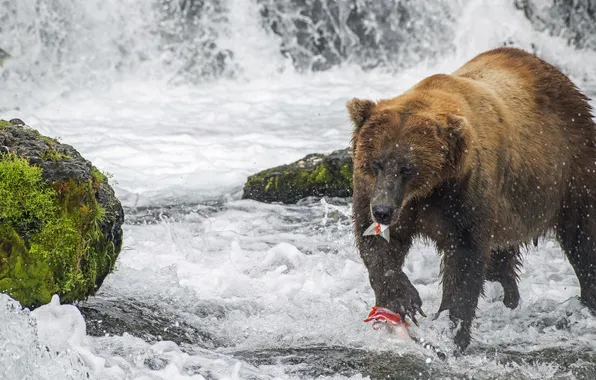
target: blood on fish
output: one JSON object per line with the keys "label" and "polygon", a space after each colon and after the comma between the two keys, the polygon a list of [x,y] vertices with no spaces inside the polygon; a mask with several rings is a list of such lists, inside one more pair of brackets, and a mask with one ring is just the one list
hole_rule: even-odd
{"label": "blood on fish", "polygon": [[[373,306],[370,312],[364,322],[370,322],[370,321],[387,323],[396,326],[401,325],[410,326],[407,322],[402,319],[400,315],[388,309],[383,307]],[[377,323],[373,323],[373,328],[378,328]]]}

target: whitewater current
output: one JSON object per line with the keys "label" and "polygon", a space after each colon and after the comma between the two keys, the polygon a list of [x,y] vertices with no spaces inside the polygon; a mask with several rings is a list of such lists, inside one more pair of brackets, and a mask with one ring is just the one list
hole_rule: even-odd
{"label": "whitewater current", "polygon": [[[507,44],[531,50],[560,67],[585,93],[596,99],[596,54],[585,37],[581,45],[570,43],[571,27],[548,30],[533,23],[515,1],[279,1],[235,0],[206,2],[187,0],[136,1],[0,0],[0,48],[11,55],[0,68],[0,119],[20,118],[37,130],[72,146],[106,173],[125,209],[124,245],[116,266],[96,296],[76,305],[61,305],[58,298],[30,313],[5,295],[0,295],[0,379],[359,379],[363,378],[588,379],[596,377],[596,320],[578,301],[579,284],[559,245],[547,238],[525,251],[520,283],[521,305],[513,311],[503,306],[501,286],[488,283],[474,323],[474,339],[465,357],[455,357],[447,315],[431,319],[440,302],[439,260],[433,247],[417,242],[407,258],[404,270],[420,293],[427,315],[414,333],[449,354],[444,362],[433,352],[388,330],[374,330],[363,321],[374,300],[365,269],[354,245],[350,199],[306,199],[295,205],[265,204],[240,198],[246,177],[269,167],[290,163],[308,154],[348,147],[351,129],[344,103],[352,97],[378,99],[394,96],[430,74],[452,71],[479,52]],[[546,20],[551,1],[531,1],[534,13]]]}

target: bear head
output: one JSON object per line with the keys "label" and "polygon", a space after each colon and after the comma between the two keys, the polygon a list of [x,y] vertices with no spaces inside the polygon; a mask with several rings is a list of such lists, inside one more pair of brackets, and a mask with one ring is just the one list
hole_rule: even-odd
{"label": "bear head", "polygon": [[373,220],[381,224],[390,225],[398,219],[401,209],[411,200],[429,196],[435,188],[445,181],[454,179],[461,175],[470,142],[470,127],[454,101],[440,103],[410,99],[398,99],[386,100],[375,103],[369,100],[353,99],[347,103],[350,118],[354,125],[352,140],[352,150],[354,161],[354,191],[368,191],[370,195],[370,209]]}

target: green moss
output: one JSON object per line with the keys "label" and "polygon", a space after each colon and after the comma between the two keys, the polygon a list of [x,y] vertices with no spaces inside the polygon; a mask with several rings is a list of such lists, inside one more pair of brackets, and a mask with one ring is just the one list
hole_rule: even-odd
{"label": "green moss", "polygon": [[266,180],[265,191],[276,190],[277,190],[278,186],[278,177],[276,176],[271,176]]}
{"label": "green moss", "polygon": [[294,163],[262,171],[249,177],[244,187],[244,198],[249,198],[267,202],[274,202],[293,203],[306,196],[338,196],[343,197],[351,195],[352,187],[352,166],[351,161],[340,161],[336,158],[331,159],[326,155],[318,155],[314,154]]}
{"label": "green moss", "polygon": [[57,139],[48,137],[40,134],[36,131],[39,138],[45,142],[52,148],[54,147],[54,144],[58,142]]}
{"label": "green moss", "polygon": [[72,158],[72,156],[67,154],[61,153],[57,151],[55,145],[58,141],[56,139],[41,135],[38,131],[32,130],[36,137],[47,143],[48,147],[42,154],[41,158],[45,160],[55,161],[59,161]]}
{"label": "green moss", "polygon": [[0,119],[0,129],[2,129],[8,127],[12,125],[11,123],[5,120]]}
{"label": "green moss", "polygon": [[70,155],[61,153],[52,148],[45,150],[42,155],[41,158],[45,160],[58,161],[73,158]]}
{"label": "green moss", "polygon": [[106,175],[100,171],[97,167],[93,166],[91,172],[91,174],[95,181],[96,181],[99,183],[101,183],[105,181],[106,179]]}
{"label": "green moss", "polygon": [[353,170],[352,163],[350,162],[344,162],[340,167],[340,178],[338,179],[342,184],[341,186],[345,187],[347,189],[351,190],[353,186]]}
{"label": "green moss", "polygon": [[49,266],[47,263],[29,254],[23,239],[16,231],[7,224],[0,224],[0,264],[2,269],[0,272],[0,292],[9,294],[15,299],[19,300],[23,305],[28,306],[36,304],[41,300],[50,300],[52,295],[58,291],[58,289],[53,280],[53,276]]}
{"label": "green moss", "polygon": [[10,154],[1,156],[0,165],[0,268],[0,291],[8,294],[26,306],[35,306],[49,302],[52,294],[58,293],[64,302],[82,299],[95,292],[98,275],[104,275],[112,270],[117,248],[104,241],[99,225],[106,212],[96,201],[94,182],[69,180],[49,185],[42,180],[40,168],[30,165],[26,159]]}
{"label": "green moss", "polygon": [[317,183],[327,183],[333,180],[333,178],[327,166],[323,163],[316,167],[316,168],[310,176],[312,181],[316,182]]}
{"label": "green moss", "polygon": [[46,219],[55,212],[55,206],[53,200],[54,192],[43,183],[42,176],[42,169],[34,166],[30,166],[27,160],[19,157],[14,154],[2,154],[0,162],[0,220],[3,223],[9,223],[14,226],[27,225],[33,222]]}
{"label": "green moss", "polygon": [[112,268],[110,264],[106,269],[106,263],[99,263],[102,259],[98,253],[102,251],[97,245],[102,238],[98,223],[105,215],[105,210],[97,203],[91,181],[84,183],[79,183],[73,179],[53,185],[57,195],[56,202],[59,207],[59,218],[50,219],[33,241],[30,251],[44,258],[51,266],[60,285],[60,291],[64,296],[65,301],[84,298],[87,293],[94,288],[98,272],[104,272]]}
{"label": "green moss", "polygon": [[309,171],[310,170],[304,170],[298,167],[291,172],[284,179],[284,181],[289,180],[288,184],[294,189],[319,188],[333,186],[335,179],[330,169],[325,162],[321,162]]}

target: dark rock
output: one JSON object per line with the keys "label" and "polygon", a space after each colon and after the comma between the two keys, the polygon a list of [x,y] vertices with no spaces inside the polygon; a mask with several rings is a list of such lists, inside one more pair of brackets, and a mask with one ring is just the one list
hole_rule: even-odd
{"label": "dark rock", "polygon": [[113,268],[122,246],[124,214],[122,207],[105,175],[79,154],[72,146],[61,143],[55,139],[43,136],[19,119],[14,119],[9,122],[0,121],[0,191],[3,195],[0,201],[0,291],[8,294],[26,307],[35,307],[48,302],[53,294],[59,294],[62,302],[66,303],[83,299],[95,293]]}
{"label": "dark rock", "polygon": [[352,193],[352,172],[353,168],[351,154],[348,149],[335,151],[330,154],[311,154],[296,162],[266,170],[250,176],[245,184],[242,198],[255,200],[263,202],[278,202],[287,204],[295,203],[301,199],[311,196],[320,197],[349,197]]}
{"label": "dark rock", "polygon": [[[130,299],[122,299],[114,300],[98,297],[92,297],[84,302],[79,302],[77,306],[86,320],[87,334],[94,336],[114,335],[118,336],[127,333],[149,342],[153,342],[165,340],[172,341],[178,344],[189,344],[206,348],[214,348],[222,345],[206,331],[186,323],[185,318],[169,313],[157,306],[144,304],[138,301]],[[157,365],[160,363],[152,363]]]}
{"label": "dark rock", "polygon": [[406,354],[389,351],[374,352],[356,348],[336,346],[313,347],[278,349],[270,349],[255,351],[238,351],[233,353],[234,356],[255,366],[270,365],[277,365],[281,364],[290,369],[290,374],[299,378],[315,378],[339,375],[349,377],[357,375],[374,379],[426,379],[435,378],[439,375],[443,378],[448,378],[449,372],[434,363],[426,364],[424,356],[413,354]]}
{"label": "dark rock", "polygon": [[20,119],[14,119],[9,122],[15,127],[6,128],[0,134],[0,144],[9,148],[20,157],[27,158],[31,164],[36,165],[43,168],[43,178],[48,182],[52,182],[63,180],[70,178],[77,180],[91,180],[93,167],[91,163],[83,158],[73,147],[68,145],[59,143],[58,140],[42,136],[36,131],[27,127]]}

